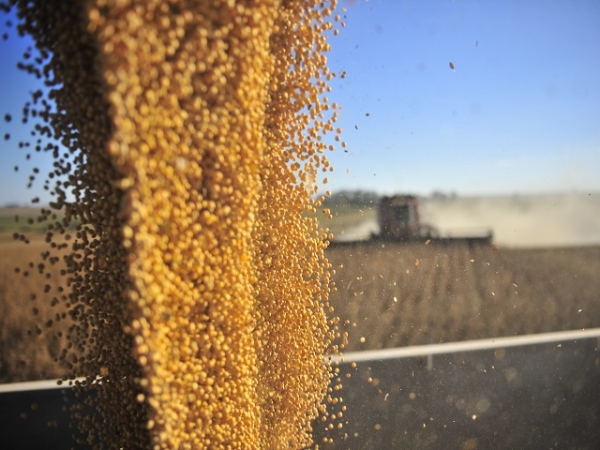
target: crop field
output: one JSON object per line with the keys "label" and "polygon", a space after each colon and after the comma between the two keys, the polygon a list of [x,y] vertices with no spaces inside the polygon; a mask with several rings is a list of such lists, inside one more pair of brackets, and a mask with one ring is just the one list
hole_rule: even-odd
{"label": "crop field", "polygon": [[465,245],[435,245],[364,242],[336,246],[328,249],[328,257],[337,272],[334,278],[338,291],[331,296],[331,302],[350,335],[346,350],[354,351],[486,338],[596,327],[600,326],[600,247],[537,249],[498,249],[483,246],[470,248]]}
{"label": "crop field", "polygon": [[[42,235],[33,235],[29,244],[13,240],[11,235],[0,234],[0,383],[32,380],[58,377],[64,369],[55,360],[65,343],[64,335],[71,322],[64,310],[58,310],[59,306],[53,304],[52,297],[66,293],[58,291],[64,288],[65,277],[60,272],[62,265],[58,263],[52,266],[50,279],[40,274],[37,266],[42,260],[40,254],[49,249]],[[35,263],[33,267],[28,266],[31,261]],[[20,272],[16,273],[14,268],[19,268]]]}
{"label": "crop field", "polygon": [[[338,291],[331,296],[331,303],[349,335],[348,351],[384,348],[595,327],[600,325],[600,246],[573,248],[535,249],[501,249],[478,247],[364,242],[334,246],[327,250],[327,255],[336,271],[334,278]],[[56,377],[64,370],[54,360],[58,354],[62,335],[71,322],[52,303],[52,298],[58,294],[61,277],[59,263],[54,268],[54,275],[48,280],[39,274],[37,268],[28,268],[29,261],[40,261],[39,254],[47,248],[41,235],[34,236],[29,244],[14,241],[10,235],[0,235],[0,383]],[[29,271],[28,278],[14,272],[15,266]],[[43,325],[56,320],[60,317],[60,323],[47,328]],[[37,299],[30,299],[35,291]]]}
{"label": "crop field", "polygon": [[[41,234],[46,231],[47,222],[38,221],[42,208],[24,207],[5,207],[0,209],[0,238],[4,239],[9,236],[14,232]],[[63,217],[60,213],[55,216],[60,219]],[[72,224],[71,229],[75,228],[76,224]]]}

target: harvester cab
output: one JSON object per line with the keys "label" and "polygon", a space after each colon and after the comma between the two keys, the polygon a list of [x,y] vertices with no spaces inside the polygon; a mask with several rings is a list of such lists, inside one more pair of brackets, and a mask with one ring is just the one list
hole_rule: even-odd
{"label": "harvester cab", "polygon": [[419,215],[419,202],[418,197],[411,195],[397,195],[389,197],[382,197],[378,211],[378,222],[381,238],[399,240],[411,240],[427,238],[437,235],[437,230],[430,226],[421,223]]}

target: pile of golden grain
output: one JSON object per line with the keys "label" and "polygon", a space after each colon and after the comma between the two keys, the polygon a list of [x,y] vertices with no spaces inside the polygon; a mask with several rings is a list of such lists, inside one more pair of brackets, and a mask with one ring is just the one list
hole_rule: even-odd
{"label": "pile of golden grain", "polygon": [[[69,329],[68,345],[59,357],[72,369],[65,380],[84,375],[87,379],[80,393],[95,389],[96,395],[86,397],[99,413],[85,416],[79,431],[97,448],[266,448],[299,448],[311,445],[311,422],[320,415],[326,428],[341,427],[342,407],[331,367],[323,363],[323,355],[336,350],[337,320],[326,318],[332,271],[323,253],[327,236],[305,212],[320,206],[311,200],[319,174],[330,170],[323,135],[333,130],[337,105],[327,103],[327,82],[334,76],[326,70],[327,32],[333,30],[335,1],[209,1],[159,0],[27,1],[15,1],[21,20],[19,31],[33,36],[41,56],[24,60],[24,69],[45,79],[50,91],[37,93],[28,113],[38,121],[34,135],[56,154],[53,172],[53,209],[65,212],[65,220],[51,223],[48,242],[68,242],[67,273],[70,294],[56,292],[56,301],[66,303],[76,324]],[[67,238],[69,224],[78,222],[78,228]],[[54,247],[43,258],[52,264]],[[42,218],[51,222],[51,209]],[[62,153],[56,141],[69,150]]]}

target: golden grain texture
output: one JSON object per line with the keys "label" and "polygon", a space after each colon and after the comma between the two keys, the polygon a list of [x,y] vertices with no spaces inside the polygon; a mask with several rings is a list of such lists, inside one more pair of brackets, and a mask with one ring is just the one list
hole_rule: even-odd
{"label": "golden grain texture", "polygon": [[329,248],[326,254],[338,273],[334,279],[338,288],[330,300],[341,320],[351,332],[347,351],[397,347],[588,328],[600,326],[600,282],[598,278],[600,247],[537,249],[502,249],[495,251],[486,246],[405,244],[376,242]]}
{"label": "golden grain texture", "polygon": [[40,134],[58,136],[70,153],[58,156],[53,175],[62,180],[55,184],[53,209],[63,212],[65,218],[53,225],[49,240],[65,234],[70,222],[78,222],[70,252],[64,257],[69,295],[64,301],[76,321],[67,334],[69,352],[60,358],[71,362],[65,380],[84,375],[98,415],[84,418],[79,427],[87,443],[96,447],[159,448],[299,448],[311,445],[311,419],[326,412],[322,399],[337,403],[329,388],[330,368],[322,361],[334,337],[336,320],[325,317],[331,275],[317,221],[302,214],[315,208],[309,195],[314,193],[318,171],[330,171],[321,134],[332,131],[336,105],[328,106],[326,81],[332,78],[325,65],[327,18],[335,5],[301,1],[246,2],[116,1],[18,2],[21,32],[32,34],[44,57],[25,69],[47,81],[56,110],[42,104]]}

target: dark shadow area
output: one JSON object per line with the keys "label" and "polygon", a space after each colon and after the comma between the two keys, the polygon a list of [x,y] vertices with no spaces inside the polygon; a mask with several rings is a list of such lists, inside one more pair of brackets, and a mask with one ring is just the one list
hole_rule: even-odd
{"label": "dark shadow area", "polygon": [[[428,449],[432,450],[519,449],[569,449],[590,450],[600,448],[600,352],[596,338],[583,341],[521,347],[434,356],[428,363],[427,358],[413,358],[357,363],[354,369],[350,363],[340,364],[340,378],[343,385],[342,396],[347,409],[342,420],[343,428],[325,431],[328,422],[315,424],[315,441],[324,449]],[[323,438],[334,438],[334,444],[323,444]]]}
{"label": "dark shadow area", "polygon": [[2,449],[11,450],[64,449],[77,448],[81,450],[82,446],[76,446],[76,442],[73,437],[77,429],[70,427],[71,417],[70,409],[75,402],[75,396],[72,390],[68,388],[64,389],[47,389],[6,393],[0,394],[0,440]]}

